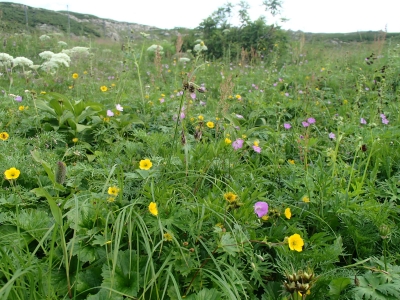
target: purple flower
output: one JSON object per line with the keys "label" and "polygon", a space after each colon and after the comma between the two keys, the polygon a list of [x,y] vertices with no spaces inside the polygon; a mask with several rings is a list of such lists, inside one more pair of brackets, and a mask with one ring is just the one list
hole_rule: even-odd
{"label": "purple flower", "polygon": [[236,114],[236,117],[239,119],[244,119],[244,117],[242,115],[238,114]]}
{"label": "purple flower", "polygon": [[274,83],[273,86],[276,87],[277,85],[277,83]]}
{"label": "purple flower", "polygon": [[267,215],[268,211],[268,203],[264,202],[256,202],[254,206],[254,211],[257,215],[260,219],[261,218],[266,215]]}
{"label": "purple flower", "polygon": [[119,104],[116,105],[116,110],[120,111],[121,113],[123,111],[123,107]]}
{"label": "purple flower", "polygon": [[382,119],[386,119],[386,116],[384,114],[380,114],[380,116]]}
{"label": "purple flower", "polygon": [[335,139],[336,138],[335,134],[331,132],[330,134],[329,132],[329,138],[331,139]]}
{"label": "purple flower", "polygon": [[232,144],[232,146],[234,149],[235,150],[242,148],[243,146],[244,141],[242,139],[239,139],[235,140]]}
{"label": "purple flower", "polygon": [[199,104],[202,106],[205,106],[206,104],[206,102],[200,100]]}
{"label": "purple flower", "polygon": [[107,110],[107,116],[110,117],[114,116],[114,114],[111,110]]}
{"label": "purple flower", "polygon": [[161,98],[159,99],[160,103],[164,103],[165,101],[165,99],[163,98]]}
{"label": "purple flower", "polygon": [[361,124],[367,124],[367,121],[363,118],[361,118],[360,121]]}
{"label": "purple flower", "polygon": [[298,91],[299,94],[303,94],[303,91],[301,90]]}
{"label": "purple flower", "polygon": [[190,95],[193,100],[197,99],[196,98],[196,93],[191,93]]}
{"label": "purple flower", "polygon": [[302,122],[303,127],[308,127],[310,124],[305,121]]}
{"label": "purple flower", "polygon": [[258,153],[261,153],[261,148],[258,146],[254,145],[252,146],[254,151]]}
{"label": "purple flower", "polygon": [[389,120],[385,118],[382,118],[382,123],[387,125],[389,122]]}
{"label": "purple flower", "polygon": [[180,119],[184,119],[185,118],[185,114],[186,113],[182,112],[180,114]]}
{"label": "purple flower", "polygon": [[286,92],[285,95],[287,98],[289,95],[289,93]]}
{"label": "purple flower", "polygon": [[292,126],[288,123],[284,123],[284,125],[283,125],[285,129],[290,129],[291,127]]}
{"label": "purple flower", "polygon": [[17,95],[14,99],[14,100],[18,102],[22,102],[22,97]]}
{"label": "purple flower", "polygon": [[313,124],[317,121],[313,118],[308,118],[307,121],[309,124]]}

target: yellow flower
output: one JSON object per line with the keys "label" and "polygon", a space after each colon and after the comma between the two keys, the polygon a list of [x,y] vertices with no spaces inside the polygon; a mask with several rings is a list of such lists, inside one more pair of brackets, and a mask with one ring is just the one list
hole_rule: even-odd
{"label": "yellow flower", "polygon": [[107,200],[107,202],[112,203],[114,202],[116,198],[114,197],[109,197]]}
{"label": "yellow flower", "polygon": [[226,193],[224,194],[224,198],[230,203],[231,203],[235,202],[238,196],[235,194],[231,192]]}
{"label": "yellow flower", "polygon": [[19,106],[18,110],[19,108],[19,111],[21,111],[25,110],[25,106]]}
{"label": "yellow flower", "polygon": [[44,94],[43,95],[47,93],[45,91],[41,91],[40,94]]}
{"label": "yellow flower", "polygon": [[291,159],[290,160],[289,158],[288,163],[294,165],[295,163],[295,161]]}
{"label": "yellow flower", "polygon": [[0,140],[3,140],[4,141],[8,139],[9,138],[9,134],[6,132],[1,132],[0,135]]}
{"label": "yellow flower", "polygon": [[111,86],[114,87],[117,85],[114,83],[112,83]]}
{"label": "yellow flower", "polygon": [[242,97],[238,94],[234,96],[236,97],[236,99],[240,100],[241,98]]}
{"label": "yellow flower", "polygon": [[83,74],[87,75],[89,73],[86,71],[84,71]]}
{"label": "yellow flower", "polygon": [[108,90],[107,86],[101,86],[100,89],[102,92],[106,92]]}
{"label": "yellow flower", "polygon": [[254,146],[258,147],[259,145],[259,141],[254,141],[253,144]]}
{"label": "yellow flower", "polygon": [[348,104],[348,100],[344,99],[343,102],[344,105],[347,105]]}
{"label": "yellow flower", "polygon": [[110,120],[110,118],[108,117],[104,117],[103,120],[105,122],[109,122]]}
{"label": "yellow flower", "polygon": [[73,89],[73,86],[69,86],[69,89]]}
{"label": "yellow flower", "polygon": [[291,218],[292,214],[290,208],[286,208],[284,212],[286,218],[289,219]]}
{"label": "yellow flower", "polygon": [[164,234],[163,236],[165,241],[171,242],[173,239],[173,235],[169,233],[164,233]]}
{"label": "yellow flower", "polygon": [[78,73],[73,73],[72,76],[73,79],[77,79],[79,77]]}
{"label": "yellow flower", "polygon": [[232,143],[232,142],[229,138],[225,138],[225,144],[228,145]]}
{"label": "yellow flower", "polygon": [[145,160],[141,160],[139,164],[139,168],[142,170],[149,170],[152,166],[152,162],[148,159],[143,159]]}
{"label": "yellow flower", "polygon": [[204,119],[205,118],[201,115],[199,115],[198,118],[200,121],[203,121]]}
{"label": "yellow flower", "polygon": [[310,202],[310,200],[308,196],[303,196],[302,199],[303,202],[308,203]]}
{"label": "yellow flower", "polygon": [[77,139],[76,137],[71,140],[75,143],[79,142],[78,141],[78,137]]}
{"label": "yellow flower", "polygon": [[145,98],[148,99],[149,99],[149,95],[145,95]]}
{"label": "yellow flower", "polygon": [[151,202],[148,207],[151,214],[155,216],[159,215],[158,214],[157,204],[155,202]]}
{"label": "yellow flower", "polygon": [[215,125],[214,124],[212,121],[210,121],[206,123],[207,127],[212,129],[212,127],[213,129]]}
{"label": "yellow flower", "polygon": [[269,217],[268,215],[264,215],[261,219],[265,221],[266,221],[270,218]]}
{"label": "yellow flower", "polygon": [[115,186],[112,186],[108,188],[108,194],[113,196],[117,196],[120,190],[119,188]]}
{"label": "yellow flower", "polygon": [[244,133],[242,136],[242,139],[246,139],[247,137]]}
{"label": "yellow flower", "polygon": [[13,180],[18,178],[20,174],[20,171],[14,167],[13,167],[9,169],[4,172],[5,178],[8,180]]}
{"label": "yellow flower", "polygon": [[304,241],[303,240],[299,234],[294,234],[288,238],[288,242],[290,250],[294,250],[298,252],[301,252],[304,245]]}

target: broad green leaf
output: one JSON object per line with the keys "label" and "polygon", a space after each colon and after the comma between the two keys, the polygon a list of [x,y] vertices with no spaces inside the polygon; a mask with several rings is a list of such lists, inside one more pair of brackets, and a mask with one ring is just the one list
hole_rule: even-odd
{"label": "broad green leaf", "polygon": [[31,192],[35,193],[37,197],[44,197],[46,198],[48,202],[53,216],[57,224],[62,225],[62,213],[60,209],[51,195],[43,188],[36,188],[31,191]]}

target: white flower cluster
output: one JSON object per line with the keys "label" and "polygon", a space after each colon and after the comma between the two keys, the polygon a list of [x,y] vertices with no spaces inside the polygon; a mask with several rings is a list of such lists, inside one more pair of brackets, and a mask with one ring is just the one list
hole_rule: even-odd
{"label": "white flower cluster", "polygon": [[39,56],[44,59],[46,60],[41,66],[41,68],[47,71],[47,72],[56,70],[62,65],[63,65],[68,68],[71,61],[71,59],[66,53],[60,52],[62,53],[56,53],[56,54],[50,51],[45,51],[41,53],[40,52]]}
{"label": "white flower cluster", "polygon": [[67,47],[68,46],[66,42],[62,41],[58,41],[58,45],[61,47]]}
{"label": "white flower cluster", "polygon": [[42,41],[46,41],[51,39],[51,37],[47,35],[42,35],[38,38]]}
{"label": "white flower cluster", "polygon": [[13,64],[14,68],[16,66],[20,66],[25,67],[25,66],[29,67],[33,65],[33,61],[31,61],[31,60],[24,57],[17,57],[13,59]]}
{"label": "white flower cluster", "polygon": [[62,52],[70,56],[86,56],[90,54],[89,52],[89,48],[85,47],[81,47],[77,46],[78,47],[74,47],[71,49],[66,49],[62,50]]}
{"label": "white flower cluster", "polygon": [[6,53],[0,53],[0,67],[4,66],[5,67],[11,67],[14,58],[10,55]]}

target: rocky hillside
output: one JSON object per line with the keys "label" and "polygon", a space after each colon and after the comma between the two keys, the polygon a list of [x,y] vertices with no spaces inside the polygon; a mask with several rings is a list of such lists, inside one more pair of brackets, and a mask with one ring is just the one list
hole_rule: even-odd
{"label": "rocky hillside", "polygon": [[133,23],[124,22],[120,22],[108,19],[99,18],[93,15],[62,11],[55,11],[39,8],[35,8],[25,5],[8,2],[0,2],[0,32],[40,31],[44,33],[57,32],[70,33],[77,36],[89,36],[101,38],[109,38],[115,41],[121,40],[122,36],[130,35],[133,39],[142,32],[150,33],[155,38],[168,36],[172,33],[171,30],[163,30],[155,27]]}

